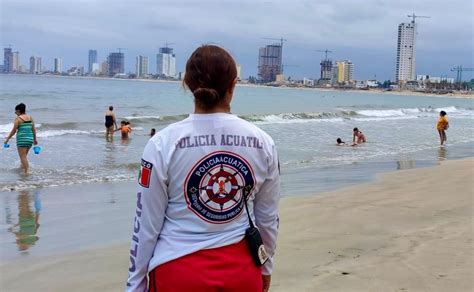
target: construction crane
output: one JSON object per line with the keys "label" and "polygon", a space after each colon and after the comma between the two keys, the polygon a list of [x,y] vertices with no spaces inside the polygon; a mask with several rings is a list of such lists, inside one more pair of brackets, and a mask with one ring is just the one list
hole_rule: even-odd
{"label": "construction crane", "polygon": [[117,48],[119,52],[120,54],[121,52],[121,50],[125,50],[127,48],[119,48],[121,47]]}
{"label": "construction crane", "polygon": [[169,45],[173,45],[176,43],[168,43],[166,42],[165,44],[165,48],[169,48]]}
{"label": "construction crane", "polygon": [[327,49],[325,50],[315,50],[318,52],[324,52],[325,54],[325,60],[327,60],[327,55],[328,53],[332,53],[333,52]]}
{"label": "construction crane", "polygon": [[413,18],[412,23],[415,23],[415,18],[432,18],[429,16],[425,16],[415,15],[415,13],[411,14],[413,15],[407,15],[408,17]]}
{"label": "construction crane", "polygon": [[456,81],[457,85],[458,83],[458,87],[459,91],[461,89],[462,77],[462,73],[468,71],[474,71],[474,68],[466,68],[462,67],[462,64],[451,69],[451,71],[457,72]]}

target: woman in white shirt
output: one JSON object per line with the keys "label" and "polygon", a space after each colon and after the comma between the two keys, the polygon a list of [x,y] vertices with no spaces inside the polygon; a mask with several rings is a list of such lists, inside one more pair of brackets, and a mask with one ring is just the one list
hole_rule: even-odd
{"label": "woman in white shirt", "polygon": [[[153,136],[145,147],[142,159],[130,257],[130,264],[127,291],[233,291],[268,291],[272,269],[272,260],[276,243],[278,223],[278,203],[280,195],[279,178],[279,165],[275,144],[270,136],[254,125],[230,113],[230,107],[237,79],[236,63],[228,52],[218,46],[204,45],[194,51],[187,63],[184,83],[194,96],[195,111],[184,120],[170,125]],[[246,235],[246,230],[255,223],[267,252],[258,244],[258,251],[252,250],[253,235]]]}

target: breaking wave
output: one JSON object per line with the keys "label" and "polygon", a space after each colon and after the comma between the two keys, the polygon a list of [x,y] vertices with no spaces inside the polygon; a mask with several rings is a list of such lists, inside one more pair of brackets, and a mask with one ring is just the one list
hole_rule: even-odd
{"label": "breaking wave", "polygon": [[[382,109],[362,109],[358,110],[341,108],[331,112],[309,112],[248,115],[240,115],[239,117],[250,122],[258,124],[304,123],[311,122],[342,122],[346,120],[367,121],[376,121],[406,119],[415,119],[423,117],[428,117],[437,116],[441,110],[447,111],[448,116],[474,118],[474,110],[470,108],[461,108],[453,106],[441,108],[426,107],[414,108]],[[102,133],[104,130],[95,130],[89,131],[83,130],[79,130],[79,123],[68,122],[62,123],[48,123],[36,124],[39,137],[49,137],[65,135],[88,135]],[[133,116],[123,117],[131,122],[133,130],[143,130],[142,124],[148,126],[153,125],[160,126],[183,120],[188,117],[188,114],[178,114],[180,115]],[[6,124],[0,124],[0,135],[10,132],[14,123],[8,123]]]}
{"label": "breaking wave", "polygon": [[188,114],[181,114],[179,115],[168,115],[162,116],[158,115],[154,116],[128,116],[123,118],[127,120],[134,123],[157,123],[159,124],[176,122],[184,119],[188,117]]}
{"label": "breaking wave", "polygon": [[259,124],[293,123],[318,122],[341,122],[345,120],[368,121],[399,120],[397,119],[414,119],[431,116],[437,116],[440,110],[444,110],[451,116],[461,116],[474,118],[474,111],[471,109],[467,109],[451,106],[444,108],[410,108],[388,109],[353,110],[347,110],[343,109],[333,112],[311,113],[287,113],[260,115],[240,116],[245,120]]}
{"label": "breaking wave", "polygon": [[44,130],[40,130],[37,132],[37,136],[42,138],[49,137],[59,136],[68,135],[87,135],[99,133],[100,132],[101,133],[104,131],[94,131],[74,130],[50,130],[42,131]]}

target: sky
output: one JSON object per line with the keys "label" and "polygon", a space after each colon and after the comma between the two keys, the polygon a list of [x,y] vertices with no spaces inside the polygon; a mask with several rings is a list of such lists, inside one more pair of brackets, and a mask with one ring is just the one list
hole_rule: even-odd
{"label": "sky", "polygon": [[[395,69],[398,24],[412,20],[406,15],[414,13],[432,18],[417,18],[418,26],[416,54],[418,74],[455,77],[455,73],[449,70],[455,66],[474,67],[473,55],[474,47],[474,0],[384,0],[268,1],[250,0],[228,1],[223,0],[206,1],[190,0],[185,1],[97,0],[0,0],[1,46],[11,45],[14,51],[19,51],[21,64],[28,64],[31,55],[41,56],[45,67],[52,68],[54,57],[63,58],[63,70],[76,65],[87,66],[88,49],[97,49],[99,61],[104,61],[109,53],[124,47],[126,71],[135,71],[135,59],[137,55],[149,56],[151,74],[156,72],[156,52],[166,43],[171,43],[176,55],[177,71],[183,71],[187,58],[200,44],[211,43],[226,47],[242,67],[242,77],[257,76],[258,48],[274,42],[263,38],[285,38],[283,52],[284,74],[293,78],[320,78],[320,62],[325,54],[317,51],[328,49],[332,51],[328,56],[333,60],[351,60],[354,64],[354,78],[359,80],[375,78],[379,80],[394,79]],[[472,78],[474,74],[466,72],[463,79]]]}

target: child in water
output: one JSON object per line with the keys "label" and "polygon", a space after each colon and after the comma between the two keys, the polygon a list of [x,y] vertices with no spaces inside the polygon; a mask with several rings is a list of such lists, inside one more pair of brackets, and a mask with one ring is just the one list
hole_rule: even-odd
{"label": "child in water", "polygon": [[121,123],[121,127],[114,131],[121,131],[121,135],[122,139],[128,139],[129,137],[129,133],[131,133],[132,129],[129,122],[124,120],[122,120]]}
{"label": "child in water", "polygon": [[359,144],[367,142],[365,136],[357,127],[353,129],[353,143],[355,144]]}
{"label": "child in water", "polygon": [[[337,138],[336,143],[337,143],[336,146],[344,146],[349,145],[345,143],[347,142],[342,141],[342,139],[341,138]],[[349,146],[357,146],[357,143],[354,143]]]}
{"label": "child in water", "polygon": [[445,111],[441,111],[439,115],[440,116],[437,122],[437,125],[436,125],[440,138],[440,145],[443,146],[444,142],[448,141],[447,140],[446,132],[444,132],[448,129],[449,125],[448,119],[447,119]]}

